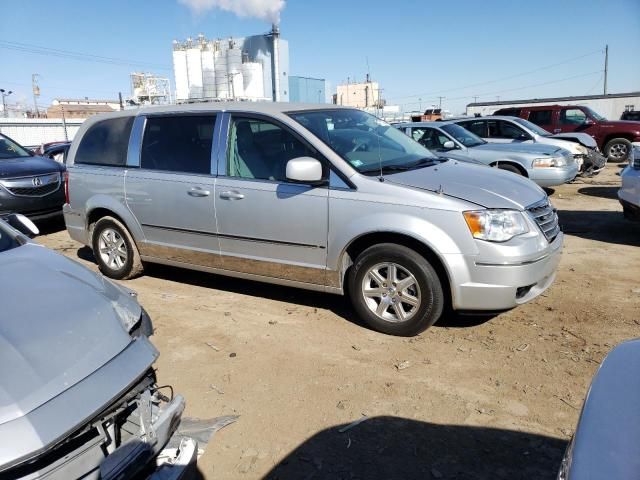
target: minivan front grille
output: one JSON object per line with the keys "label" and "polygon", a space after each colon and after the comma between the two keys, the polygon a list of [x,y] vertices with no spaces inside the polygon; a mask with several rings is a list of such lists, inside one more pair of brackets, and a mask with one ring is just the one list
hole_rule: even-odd
{"label": "minivan front grille", "polygon": [[527,208],[527,210],[538,226],[544,234],[547,240],[551,242],[555,239],[560,232],[559,222],[556,210],[551,205],[547,198]]}
{"label": "minivan front grille", "polygon": [[61,184],[59,173],[54,173],[42,175],[25,177],[0,180],[0,184],[10,193],[16,196],[31,197],[42,197],[53,193],[59,189]]}

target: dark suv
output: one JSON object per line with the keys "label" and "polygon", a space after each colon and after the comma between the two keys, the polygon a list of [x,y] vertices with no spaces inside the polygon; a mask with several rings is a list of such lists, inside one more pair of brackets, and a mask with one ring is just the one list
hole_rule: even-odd
{"label": "dark suv", "polygon": [[26,149],[8,137],[0,134],[0,215],[7,213],[21,213],[37,221],[62,216],[62,206],[65,202],[65,193],[64,184],[65,167],[54,160],[34,155]]}
{"label": "dark suv", "polygon": [[633,145],[640,146],[640,122],[630,121],[610,121],[600,115],[589,107],[576,105],[548,105],[544,106],[529,106],[514,108],[508,108],[497,110],[493,115],[517,116],[536,124],[552,133],[581,132],[587,133],[593,137],[604,154],[612,161],[622,162],[628,159]]}

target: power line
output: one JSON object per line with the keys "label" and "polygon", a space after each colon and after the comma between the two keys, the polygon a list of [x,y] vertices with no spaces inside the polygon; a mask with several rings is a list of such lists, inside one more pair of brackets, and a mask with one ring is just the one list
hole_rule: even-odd
{"label": "power line", "polygon": [[443,93],[471,88],[499,82],[516,78],[559,66],[590,56],[601,53],[601,50],[598,50],[552,64],[540,67],[535,69],[501,78],[464,86],[432,92],[419,93],[397,97],[393,97],[394,100],[406,98],[410,98],[424,96],[432,96],[439,93]]}
{"label": "power line", "polygon": [[130,60],[126,59],[96,55],[87,53],[75,52],[67,50],[57,49],[12,41],[0,40],[0,48],[41,55],[84,61],[114,65],[118,65],[134,67],[154,68],[157,69],[170,70],[171,68],[165,65],[148,62]]}

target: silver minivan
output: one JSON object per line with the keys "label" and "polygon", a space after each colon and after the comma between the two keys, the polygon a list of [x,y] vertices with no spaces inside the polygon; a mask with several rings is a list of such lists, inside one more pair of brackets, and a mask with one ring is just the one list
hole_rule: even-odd
{"label": "silver minivan", "polygon": [[101,271],[110,278],[125,279],[140,275],[147,261],[338,294],[348,294],[358,315],[372,328],[394,335],[413,335],[431,326],[446,308],[457,311],[493,311],[509,309],[535,298],[553,282],[563,241],[556,213],[543,190],[526,178],[493,169],[435,157],[426,148],[384,122],[360,110],[336,106],[283,103],[222,103],[170,106],[124,111],[92,118],[84,122],[69,151],[64,216],[70,237],[92,248]]}

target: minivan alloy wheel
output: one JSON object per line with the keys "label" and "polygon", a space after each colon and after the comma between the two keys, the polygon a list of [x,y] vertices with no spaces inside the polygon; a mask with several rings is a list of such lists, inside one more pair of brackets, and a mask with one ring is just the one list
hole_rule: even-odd
{"label": "minivan alloy wheel", "polygon": [[100,234],[98,241],[99,254],[103,263],[113,270],[120,270],[126,264],[128,255],[127,248],[124,240],[117,231],[111,228],[105,228]]}
{"label": "minivan alloy wheel", "polygon": [[361,292],[368,308],[378,317],[389,322],[403,322],[409,320],[419,310],[421,301],[420,289],[416,278],[411,272],[402,266],[395,263],[386,262],[377,264],[370,268],[364,276],[361,287]]}

